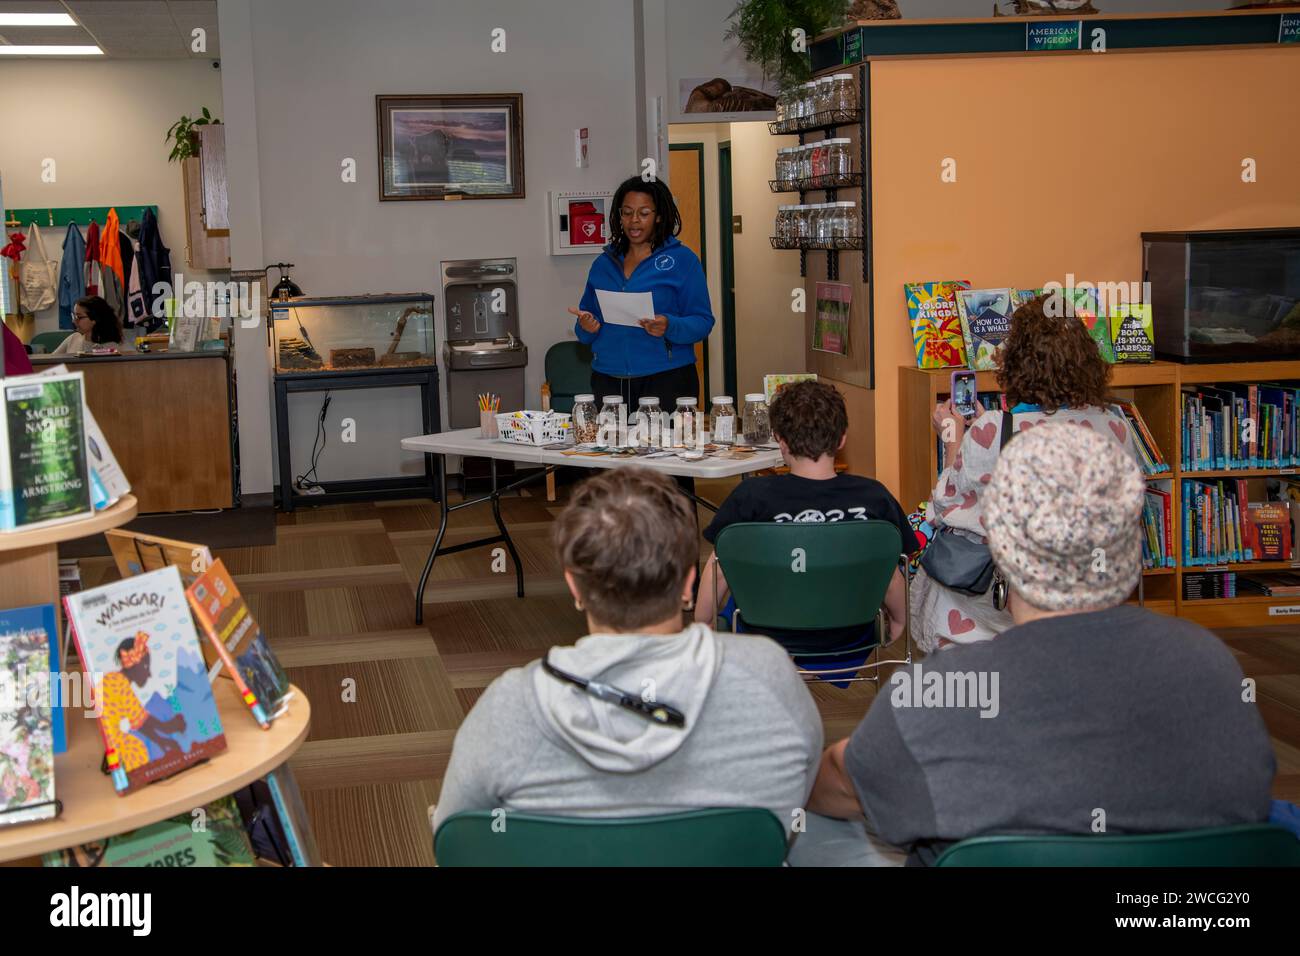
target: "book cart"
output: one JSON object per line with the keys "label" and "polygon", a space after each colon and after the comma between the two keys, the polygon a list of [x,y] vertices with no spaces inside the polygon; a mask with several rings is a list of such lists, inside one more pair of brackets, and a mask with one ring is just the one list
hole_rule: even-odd
{"label": "book cart", "polygon": [[[1273,626],[1300,628],[1300,597],[1247,595],[1230,598],[1188,600],[1183,597],[1184,575],[1214,571],[1262,572],[1300,569],[1300,549],[1291,560],[1186,566],[1182,542],[1181,479],[1253,479],[1300,474],[1297,466],[1189,471],[1182,468],[1180,392],[1184,386],[1225,382],[1258,383],[1300,381],[1300,360],[1210,364],[1183,364],[1160,361],[1147,364],[1118,364],[1111,366],[1111,393],[1116,400],[1132,402],[1139,410],[1170,468],[1168,472],[1145,477],[1171,494],[1175,567],[1144,569],[1138,591],[1130,599],[1155,611],[1189,619],[1211,628]],[[909,510],[929,498],[939,471],[938,453],[930,419],[935,404],[948,398],[952,369],[924,369],[908,366],[900,368],[899,401],[901,503]],[[977,388],[980,393],[999,391],[994,372],[977,372]]]}
{"label": "book cart", "polygon": [[[0,827],[0,863],[24,860],[72,846],[96,841],[184,814],[263,778],[267,780],[295,865],[321,865],[301,796],[286,763],[308,736],[311,713],[308,698],[296,687],[288,710],[265,731],[249,718],[246,705],[233,693],[214,694],[227,743],[227,750],[212,759],[122,797],[117,794],[109,777],[100,770],[105,748],[96,722],[70,707],[64,709],[69,749],[55,756],[55,793],[63,811],[52,820]],[[86,537],[126,524],[136,516],[137,500],[128,494],[113,506],[82,520],[0,535],[0,608],[53,603],[62,628],[57,551],[59,542]]]}

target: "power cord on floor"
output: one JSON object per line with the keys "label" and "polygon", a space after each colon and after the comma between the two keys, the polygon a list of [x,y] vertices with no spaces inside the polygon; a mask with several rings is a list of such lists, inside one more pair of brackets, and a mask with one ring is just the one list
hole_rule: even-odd
{"label": "power cord on floor", "polygon": [[301,491],[319,488],[320,484],[317,478],[317,469],[320,456],[323,452],[327,441],[327,436],[325,426],[327,412],[332,399],[330,391],[326,391],[319,414],[316,433],[313,443],[310,470],[294,478],[294,486]]}

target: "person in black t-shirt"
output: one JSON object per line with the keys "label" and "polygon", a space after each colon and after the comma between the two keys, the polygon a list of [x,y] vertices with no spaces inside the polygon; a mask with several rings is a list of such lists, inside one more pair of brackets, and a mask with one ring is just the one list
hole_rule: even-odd
{"label": "person in black t-shirt", "polygon": [[[905,553],[915,551],[915,534],[902,507],[883,485],[872,478],[835,473],[834,458],[846,439],[847,413],[842,395],[829,384],[807,381],[788,385],[780,391],[771,408],[772,431],[791,473],[784,475],[762,476],[743,480],[725,501],[702,534],[712,544],[722,529],[732,523],[768,521],[823,522],[876,519],[890,522],[899,529]],[[727,604],[728,588],[714,555],[702,573],[694,619],[713,625],[713,613]],[[905,620],[905,587],[901,572],[896,572],[884,601],[890,621],[889,641],[901,636]],[[819,634],[806,649],[832,650],[860,642],[865,628],[854,628],[852,634]],[[718,590],[714,594],[715,572]]]}

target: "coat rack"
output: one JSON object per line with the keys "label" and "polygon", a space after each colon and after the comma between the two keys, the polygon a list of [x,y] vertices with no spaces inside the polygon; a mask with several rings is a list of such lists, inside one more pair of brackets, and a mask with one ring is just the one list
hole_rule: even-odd
{"label": "coat rack", "polygon": [[103,223],[111,209],[117,209],[119,221],[124,224],[132,220],[141,220],[145,210],[151,210],[157,218],[158,205],[118,205],[94,207],[49,207],[6,210],[6,227],[12,228],[16,226],[25,227],[33,222],[44,228],[54,228],[76,223],[84,226],[93,221]]}

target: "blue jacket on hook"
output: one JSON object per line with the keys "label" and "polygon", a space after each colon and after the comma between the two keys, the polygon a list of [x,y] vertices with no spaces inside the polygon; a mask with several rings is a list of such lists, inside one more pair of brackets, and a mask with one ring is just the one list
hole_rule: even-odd
{"label": "blue jacket on hook", "polygon": [[[579,308],[592,313],[602,324],[596,333],[586,332],[576,320],[575,329],[579,341],[592,346],[594,354],[593,369],[615,377],[641,377],[695,364],[694,344],[707,338],[715,323],[702,266],[695,254],[675,237],[671,237],[636,267],[630,279],[623,276],[624,260],[610,244],[593,262]],[[640,327],[605,325],[596,294],[596,289],[618,292],[651,292],[655,314],[667,317],[668,327],[664,337],[653,336]]]}

